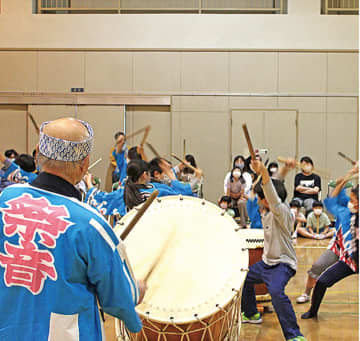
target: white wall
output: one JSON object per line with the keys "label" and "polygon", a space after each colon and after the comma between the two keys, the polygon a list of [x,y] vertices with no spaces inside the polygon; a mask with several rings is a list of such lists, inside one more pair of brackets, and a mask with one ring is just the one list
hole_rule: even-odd
{"label": "white wall", "polygon": [[320,0],[289,0],[288,15],[190,14],[136,14],[120,15],[116,14],[94,15],[79,14],[61,15],[42,15],[32,14],[32,0],[2,0],[0,18],[0,48],[86,48],[106,49],[111,48],[125,48],[134,49],[139,48],[188,49],[273,49],[350,50],[358,48],[358,16],[320,15]]}

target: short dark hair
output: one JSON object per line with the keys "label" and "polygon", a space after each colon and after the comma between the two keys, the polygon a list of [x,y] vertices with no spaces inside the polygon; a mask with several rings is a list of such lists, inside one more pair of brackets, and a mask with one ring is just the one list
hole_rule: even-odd
{"label": "short dark hair", "polygon": [[305,156],[300,159],[300,163],[304,162],[309,163],[313,166],[314,166],[313,161],[309,156]]}
{"label": "short dark hair", "polygon": [[289,205],[290,207],[294,207],[299,208],[301,207],[300,202],[297,200],[292,200]]}
{"label": "short dark hair", "polygon": [[320,201],[314,201],[312,205],[313,209],[315,207],[323,207],[323,203]]}
{"label": "short dark hair", "polygon": [[13,154],[16,158],[18,155],[18,154],[15,149],[9,149],[7,150],[6,150],[4,154],[6,158],[8,158],[12,156]]}
{"label": "short dark hair", "polygon": [[359,183],[357,186],[351,189],[351,191],[357,198],[358,200],[359,196]]}
{"label": "short dark hair", "polygon": [[116,141],[118,137],[122,135],[123,137],[124,135],[124,133],[120,131],[119,131],[114,134],[114,138]]}
{"label": "short dark hair", "polygon": [[159,158],[153,158],[149,163],[150,169],[150,173],[151,177],[155,177],[154,176],[155,171],[159,172],[161,174],[163,172],[160,166],[160,163],[161,159]]}
{"label": "short dark hair", "polygon": [[26,154],[21,154],[17,156],[14,162],[22,169],[27,172],[31,172],[35,171],[36,167],[34,158],[30,155]]}
{"label": "short dark hair", "polygon": [[229,203],[230,205],[232,200],[230,196],[222,196],[220,199],[219,203],[224,202],[228,203],[228,205]]}
{"label": "short dark hair", "polygon": [[[276,191],[279,197],[282,202],[285,202],[287,195],[287,193],[286,188],[283,181],[278,179],[271,179],[271,180]],[[265,197],[262,187],[262,186],[259,181],[254,188],[255,193],[259,196],[260,199],[264,199]]]}
{"label": "short dark hair", "polygon": [[142,160],[141,156],[137,151],[137,146],[133,146],[135,147],[130,148],[128,152],[128,157],[131,161],[136,160]]}

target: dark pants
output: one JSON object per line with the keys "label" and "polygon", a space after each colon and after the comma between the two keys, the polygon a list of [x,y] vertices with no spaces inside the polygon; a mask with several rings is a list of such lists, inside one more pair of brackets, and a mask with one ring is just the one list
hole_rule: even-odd
{"label": "dark pants", "polygon": [[294,276],[296,272],[287,265],[283,263],[278,264],[274,266],[270,266],[261,261],[260,261],[250,266],[242,293],[242,299],[241,308],[247,318],[257,313],[256,300],[254,284],[265,283],[271,296],[273,306],[276,312],[284,335],[287,340],[298,336],[302,336],[299,327],[297,323],[296,316],[292,307],[291,302],[285,294],[285,287],[290,278]]}
{"label": "dark pants", "polygon": [[345,263],[341,261],[338,261],[324,272],[320,276],[317,281],[313,292],[310,313],[315,316],[319,309],[321,303],[326,291],[326,289],[332,286],[339,281],[344,278],[351,275],[356,273]]}

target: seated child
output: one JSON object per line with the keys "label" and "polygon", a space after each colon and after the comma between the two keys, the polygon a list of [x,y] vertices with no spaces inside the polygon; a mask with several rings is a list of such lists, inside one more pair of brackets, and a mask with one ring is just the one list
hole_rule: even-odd
{"label": "seated child", "polygon": [[327,215],[323,211],[323,204],[319,201],[315,201],[312,206],[314,210],[309,214],[307,219],[306,228],[302,227],[298,228],[298,234],[306,238],[319,239],[331,238],[334,233],[334,229],[329,227],[331,223]]}
{"label": "seated child", "polygon": [[300,212],[300,207],[301,209],[300,203],[296,200],[292,200],[289,205],[292,213],[293,213],[295,219],[294,226],[294,231],[292,236],[293,242],[294,243],[296,243],[297,233],[298,235],[298,229],[301,228],[305,223],[306,225],[307,220],[302,212]]}
{"label": "seated child", "polygon": [[231,198],[230,196],[222,196],[219,201],[218,203],[220,208],[224,209],[230,216],[234,218],[235,216],[235,212],[231,207],[230,209],[232,199]]}

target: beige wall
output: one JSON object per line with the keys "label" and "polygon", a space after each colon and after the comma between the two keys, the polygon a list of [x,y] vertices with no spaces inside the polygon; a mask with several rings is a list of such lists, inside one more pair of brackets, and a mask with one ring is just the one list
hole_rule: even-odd
{"label": "beige wall", "polygon": [[[31,14],[31,0],[3,0],[1,4],[0,25],[0,91],[40,92],[69,92],[71,87],[84,87],[87,93],[168,94],[172,96],[172,107],[127,107],[126,130],[130,132],[148,124],[153,125],[149,139],[162,154],[170,158],[170,151],[182,156],[185,139],[187,153],[193,153],[205,174],[205,193],[208,199],[215,200],[222,192],[222,182],[235,154],[247,154],[240,127],[243,121],[248,122],[257,148],[269,148],[272,159],[278,155],[293,156],[295,147],[294,112],[299,111],[299,155],[311,155],[317,166],[330,169],[332,179],[341,174],[350,166],[336,155],[340,150],[356,159],[358,151],[357,99],[351,96],[358,95],[358,43],[358,16],[320,16],[320,1],[308,0],[290,0],[288,15],[41,15]],[[124,126],[123,107],[30,106],[30,110],[39,122],[64,115],[76,116],[87,119],[95,125],[97,134],[94,159],[101,157],[107,161],[113,133]],[[2,107],[1,113],[6,125],[1,126],[0,143],[3,149],[15,147],[22,151],[26,147],[24,112]],[[105,161],[94,168],[94,172],[104,179],[106,171]],[[30,125],[30,150],[37,140],[34,130]],[[264,97],[238,96],[245,94],[263,94]],[[140,137],[129,140],[129,144],[138,144]],[[294,97],[278,97],[287,93]],[[14,22],[22,22],[15,29]],[[145,150],[151,158],[151,151]]]}
{"label": "beige wall", "polygon": [[[128,133],[149,124],[153,127],[148,138],[161,153],[169,158],[172,151],[182,156],[185,139],[187,153],[193,153],[205,174],[205,195],[213,201],[221,194],[223,178],[230,166],[232,157],[237,154],[248,154],[241,130],[241,123],[248,122],[256,147],[269,149],[271,159],[279,155],[295,156],[295,112],[299,111],[299,155],[311,155],[318,167],[331,169],[333,179],[343,173],[349,165],[337,156],[338,151],[344,152],[355,159],[358,151],[357,110],[357,100],[353,97],[335,97],[335,93],[350,96],[358,93],[358,53],[340,52],[241,52],[133,51],[102,52],[76,51],[0,51],[0,73],[4,75],[0,80],[0,91],[19,91],[68,92],[71,87],[84,87],[86,92],[108,93],[113,92],[134,94],[141,93],[172,94],[172,107],[127,107],[126,124]],[[97,137],[94,160],[99,157],[108,160],[108,151],[113,142],[112,134],[123,127],[123,107],[51,106],[31,106],[30,110],[39,122],[64,115],[76,116],[90,120],[95,126]],[[18,134],[5,133],[0,135],[0,144],[5,148],[16,146],[21,149],[26,144],[23,124],[17,125],[21,114],[2,110],[9,125],[20,129]],[[104,179],[106,171],[106,161],[93,170]],[[236,93],[253,93],[262,94],[266,97],[236,96]],[[31,126],[30,150],[37,140]],[[292,94],[296,97],[276,97],[269,94]],[[129,141],[130,145],[139,144],[140,136]],[[149,159],[154,155],[146,148]],[[298,94],[305,94],[320,97],[305,97]],[[213,93],[218,96],[203,95]]]}
{"label": "beige wall", "polygon": [[[103,49],[116,48],[145,49],[162,48],[166,49],[175,48],[184,49],[188,48],[235,49],[308,49],[326,50],[339,49],[358,49],[358,16],[320,15],[320,0],[289,0],[287,15],[190,14],[136,14],[60,15],[40,15],[32,14],[32,0],[1,0],[0,36],[0,48],[96,48]],[[14,29],[14,23],[20,23]]]}

